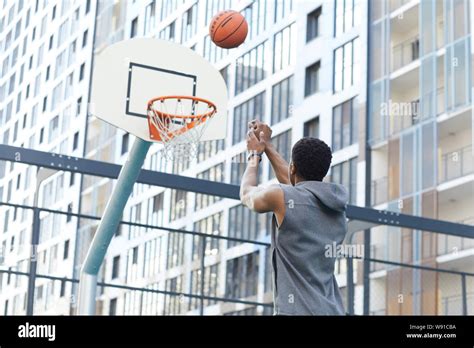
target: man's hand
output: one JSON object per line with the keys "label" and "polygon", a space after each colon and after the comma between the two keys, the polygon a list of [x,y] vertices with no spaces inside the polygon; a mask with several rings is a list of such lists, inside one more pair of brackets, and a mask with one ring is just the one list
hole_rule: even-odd
{"label": "man's hand", "polygon": [[253,130],[258,139],[263,140],[263,142],[267,145],[271,143],[271,141],[272,129],[266,124],[259,121],[255,119],[255,120],[250,121],[248,124],[248,129]]}
{"label": "man's hand", "polygon": [[253,130],[249,130],[247,134],[247,150],[250,152],[256,153],[260,153],[260,154],[264,152],[266,144],[263,140],[264,133],[262,131],[258,139]]}
{"label": "man's hand", "polygon": [[272,167],[279,182],[285,184],[290,184],[288,173],[289,166],[286,160],[280,155],[275,147],[271,142],[272,129],[268,125],[257,120],[254,120],[248,123],[249,132],[250,132],[257,138],[259,142],[263,142],[264,148],[265,153],[270,161]]}

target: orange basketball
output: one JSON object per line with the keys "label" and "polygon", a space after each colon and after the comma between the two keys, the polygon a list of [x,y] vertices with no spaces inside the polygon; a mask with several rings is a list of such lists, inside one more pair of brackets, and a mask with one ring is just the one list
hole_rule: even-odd
{"label": "orange basketball", "polygon": [[237,47],[244,42],[248,32],[248,24],[244,17],[238,12],[231,10],[227,10],[218,13],[212,18],[209,29],[211,39],[217,46],[228,49]]}

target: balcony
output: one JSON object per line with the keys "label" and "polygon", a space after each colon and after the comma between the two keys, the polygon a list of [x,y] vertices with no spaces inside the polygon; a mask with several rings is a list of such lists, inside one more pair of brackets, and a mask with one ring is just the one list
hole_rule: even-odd
{"label": "balcony", "polygon": [[446,111],[445,108],[444,89],[444,87],[439,87],[437,90],[437,115],[441,115],[442,114]]}
{"label": "balcony", "polygon": [[403,67],[419,58],[420,50],[419,36],[416,35],[393,46],[392,49],[392,67],[391,71],[393,72]]}
{"label": "balcony", "polygon": [[[474,248],[474,239],[470,238],[465,238],[446,235],[438,235],[438,255],[445,255],[449,253],[453,253]],[[469,225],[474,225],[474,216],[456,222]]]}
{"label": "balcony", "polygon": [[469,145],[464,147],[457,150],[446,153],[441,156],[440,167],[439,179],[439,183],[442,183],[473,173],[472,146],[473,145]]}
{"label": "balcony", "polygon": [[372,195],[371,201],[372,205],[378,205],[388,201],[388,180],[387,176],[377,179],[373,180],[372,183],[371,191]]}

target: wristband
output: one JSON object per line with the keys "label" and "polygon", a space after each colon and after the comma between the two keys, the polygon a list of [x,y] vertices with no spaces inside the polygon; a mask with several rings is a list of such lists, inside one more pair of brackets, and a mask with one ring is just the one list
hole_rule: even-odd
{"label": "wristband", "polygon": [[262,160],[262,158],[263,152],[259,153],[257,152],[252,152],[248,155],[247,160],[248,161],[250,161],[253,156],[257,156],[259,158],[259,162],[263,161]]}

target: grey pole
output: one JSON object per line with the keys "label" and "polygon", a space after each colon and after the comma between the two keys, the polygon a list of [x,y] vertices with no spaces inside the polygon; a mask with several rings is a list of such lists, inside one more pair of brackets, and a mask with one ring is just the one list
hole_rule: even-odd
{"label": "grey pole", "polygon": [[462,296],[462,315],[466,316],[468,315],[468,311],[467,306],[468,308],[467,301],[467,293],[466,278],[466,274],[462,274],[461,278]]}
{"label": "grey pole", "polygon": [[139,175],[151,143],[137,137],[125,163],[121,170],[115,187],[105,209],[104,213],[94,237],[81,270],[79,287],[78,310],[78,314],[89,315],[95,315],[97,278],[98,273],[106,254],[109,245],[117,229],[125,207],[134,185]]}
{"label": "grey pole", "polygon": [[27,299],[27,306],[26,315],[33,315],[34,311],[34,303],[35,289],[37,266],[37,247],[39,240],[39,223],[40,225],[39,216],[40,210],[35,206],[33,213],[33,221],[31,243],[30,259],[29,268],[28,286]]}
{"label": "grey pole", "polygon": [[32,231],[30,256],[29,271],[26,315],[34,315],[34,305],[35,289],[37,266],[37,247],[39,243],[40,223],[40,219],[39,217],[40,211],[38,208],[39,193],[39,189],[43,181],[49,177],[56,173],[56,171],[49,169],[40,167],[37,172],[36,181],[36,186],[34,198],[33,222]]}

